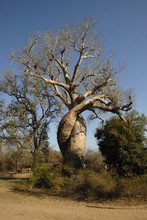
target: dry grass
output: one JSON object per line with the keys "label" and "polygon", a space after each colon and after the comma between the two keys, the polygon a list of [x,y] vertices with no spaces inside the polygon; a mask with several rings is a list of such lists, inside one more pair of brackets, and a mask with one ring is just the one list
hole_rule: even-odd
{"label": "dry grass", "polygon": [[[14,174],[10,177],[5,175],[6,176],[1,177],[1,181],[0,184],[11,184],[15,190],[17,190],[29,193],[35,193],[52,195],[60,197],[67,197],[71,199],[85,201],[96,201],[123,200],[145,202],[147,201],[147,175],[130,178],[126,178],[120,179],[114,177],[109,173],[98,173],[92,170],[81,170],[77,172],[69,177],[63,176],[60,172],[54,171],[50,171],[45,167],[39,168],[39,170],[34,176],[29,173],[21,174]],[[4,180],[9,179],[9,182]]]}

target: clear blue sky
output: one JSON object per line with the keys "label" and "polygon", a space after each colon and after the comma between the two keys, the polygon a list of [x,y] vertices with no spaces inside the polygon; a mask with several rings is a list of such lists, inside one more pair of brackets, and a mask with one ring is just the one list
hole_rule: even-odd
{"label": "clear blue sky", "polygon": [[[134,108],[141,113],[147,114],[147,34],[147,0],[68,0],[0,0],[0,73],[7,69],[15,70],[15,68],[8,60],[8,55],[11,49],[17,49],[22,47],[25,43],[30,35],[39,31],[55,31],[61,28],[66,24],[75,24],[81,21],[82,18],[91,16],[97,21],[97,31],[104,43],[105,47],[105,54],[107,55],[113,51],[115,55],[114,58],[114,62],[116,65],[122,63],[125,65],[125,69],[120,78],[120,85],[124,88],[133,88],[135,92],[135,101]],[[96,147],[96,143],[93,137],[93,134],[95,130],[96,123],[92,122],[88,127],[88,132],[87,147]],[[55,134],[52,134],[53,138],[51,139],[55,139]],[[56,142],[52,141],[51,142],[56,146]]]}

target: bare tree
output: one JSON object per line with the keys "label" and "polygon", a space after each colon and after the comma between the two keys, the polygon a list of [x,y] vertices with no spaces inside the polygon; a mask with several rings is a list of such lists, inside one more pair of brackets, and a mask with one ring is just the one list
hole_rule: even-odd
{"label": "bare tree", "polygon": [[31,38],[24,48],[17,53],[12,53],[12,58],[20,64],[23,69],[23,71],[39,79],[42,79],[52,90],[53,96],[55,97],[66,106],[67,112],[61,120],[58,127],[57,136],[59,146],[64,158],[64,164],[69,163],[76,167],[79,167],[83,165],[83,161],[86,139],[86,124],[84,118],[82,117],[82,113],[87,110],[91,112],[93,117],[99,117],[100,111],[111,112],[120,116],[122,111],[128,111],[131,107],[132,103],[130,93],[119,91],[116,81],[115,76],[119,71],[112,67],[111,59],[102,60],[102,45],[95,33],[95,23],[89,19],[85,19],[80,24],[71,27],[67,26],[56,34],[52,35],[46,32],[44,36],[35,36]]}
{"label": "bare tree", "polygon": [[57,118],[57,114],[60,110],[60,105],[58,105],[50,92],[49,88],[44,84],[42,80],[36,80],[26,74],[22,75],[15,75],[10,72],[6,72],[3,80],[0,84],[0,91],[6,95],[10,96],[11,99],[8,105],[5,109],[5,116],[3,121],[1,124],[1,129],[3,133],[2,137],[9,143],[12,145],[16,145],[20,148],[26,149],[32,152],[33,158],[33,166],[37,163],[37,156],[41,146],[43,139],[44,135],[48,129],[48,125]]}

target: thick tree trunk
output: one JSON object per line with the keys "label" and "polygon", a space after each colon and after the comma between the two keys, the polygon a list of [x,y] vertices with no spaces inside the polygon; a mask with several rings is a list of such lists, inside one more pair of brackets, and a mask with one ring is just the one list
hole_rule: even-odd
{"label": "thick tree trunk", "polygon": [[62,119],[59,124],[57,136],[58,143],[64,159],[63,160],[63,164],[69,164],[74,167],[77,168],[83,167],[84,166],[84,162],[83,162],[85,150],[86,140],[86,125],[84,120],[82,116],[77,114],[75,111],[71,110],[62,118]]}

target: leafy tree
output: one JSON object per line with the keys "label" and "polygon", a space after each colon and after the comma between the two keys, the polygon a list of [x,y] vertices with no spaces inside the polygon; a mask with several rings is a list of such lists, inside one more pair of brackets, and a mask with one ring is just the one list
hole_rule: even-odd
{"label": "leafy tree", "polygon": [[90,19],[84,19],[80,24],[73,26],[67,26],[55,34],[45,33],[44,35],[34,36],[30,39],[24,48],[19,51],[12,54],[12,59],[16,61],[21,67],[22,70],[29,75],[33,76],[39,80],[42,79],[46,85],[52,90],[52,94],[59,102],[64,104],[66,108],[65,114],[58,125],[57,138],[59,146],[64,158],[64,163],[71,163],[74,167],[79,167],[83,165],[83,161],[86,139],[86,124],[84,119],[82,113],[87,110],[95,117],[99,117],[99,113],[102,111],[107,112],[111,112],[120,116],[121,116],[121,111],[128,111],[131,107],[132,103],[130,94],[120,90],[116,84],[115,75],[121,70],[119,69],[113,68],[111,58],[104,60],[102,57],[102,44],[95,33],[95,23]]}
{"label": "leafy tree", "polygon": [[41,153],[43,157],[43,161],[41,162],[48,162],[49,158],[50,146],[48,133],[49,133],[48,123],[46,122],[43,127],[42,132],[41,138],[40,153]]}
{"label": "leafy tree", "polygon": [[143,115],[139,115],[139,113],[133,111],[125,116],[126,122],[122,121],[119,117],[113,117],[106,121],[104,126],[96,130],[95,136],[98,141],[98,145],[101,152],[105,159],[106,164],[111,168],[115,168],[118,174],[123,176],[128,175],[139,174],[143,174],[145,171],[145,157],[144,157],[146,150],[146,142],[147,140],[145,135],[147,122],[147,118]]}
{"label": "leafy tree", "polygon": [[33,156],[33,167],[37,161],[38,163],[38,155],[42,143],[44,138],[43,137],[48,127],[51,122],[56,120],[58,111],[60,113],[60,105],[57,105],[55,99],[53,98],[49,88],[40,80],[36,80],[26,74],[22,75],[16,75],[10,72],[6,72],[4,76],[4,80],[0,84],[0,92],[11,97],[11,99],[5,110],[5,117],[3,117],[3,121],[1,123],[1,130],[3,130],[3,135],[2,135],[5,140],[12,145],[18,146],[25,149],[30,150]]}

